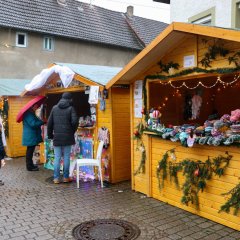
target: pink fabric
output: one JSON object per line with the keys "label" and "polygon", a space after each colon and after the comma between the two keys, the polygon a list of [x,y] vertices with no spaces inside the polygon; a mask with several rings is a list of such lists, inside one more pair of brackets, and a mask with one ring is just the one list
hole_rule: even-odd
{"label": "pink fabric", "polygon": [[240,121],[240,109],[235,109],[237,110],[231,111],[230,121],[232,122],[235,122]]}

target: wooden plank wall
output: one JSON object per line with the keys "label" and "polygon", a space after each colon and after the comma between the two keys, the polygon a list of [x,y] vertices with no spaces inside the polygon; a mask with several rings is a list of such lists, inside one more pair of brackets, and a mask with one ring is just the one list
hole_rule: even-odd
{"label": "wooden plank wall", "polygon": [[113,142],[112,137],[113,139],[112,128],[112,102],[111,89],[109,89],[108,95],[108,99],[106,99],[106,107],[104,111],[101,111],[100,108],[100,103],[98,103],[97,110],[97,122],[96,126],[95,135],[94,140],[95,138],[94,149],[94,156],[95,156],[97,148],[96,146],[98,135],[98,129],[102,127],[105,127],[109,129],[110,135],[110,145],[107,150],[104,150],[103,153],[104,155],[108,156],[108,157],[110,161],[110,167],[111,171],[110,176],[110,180],[112,183],[112,178],[114,178],[115,174],[114,170],[113,155],[112,157],[113,149]]}
{"label": "wooden plank wall", "polygon": [[[168,203],[188,211],[217,222],[238,230],[240,230],[240,225],[239,216],[235,216],[232,214],[222,213],[218,213],[220,208],[227,200],[226,196],[222,196],[221,194],[228,192],[239,183],[240,171],[240,153],[238,147],[231,147],[219,146],[217,147],[205,145],[195,145],[191,148],[182,147],[179,143],[173,143],[173,142],[156,138],[151,138],[152,143],[151,156],[152,165],[151,163],[152,185],[152,197]],[[224,156],[227,150],[233,157],[230,161],[229,167],[225,170],[225,174],[220,177],[213,175],[213,179],[207,182],[207,186],[204,191],[199,193],[199,204],[201,210],[197,211],[195,206],[190,204],[188,206],[181,204],[181,200],[182,194],[181,190],[177,189],[173,181],[171,183],[169,179],[164,182],[164,187],[159,191],[158,180],[156,174],[156,172],[159,160],[161,160],[164,153],[173,148],[175,148],[176,162],[179,162],[186,158],[196,160],[206,161],[208,156],[212,158],[222,155]],[[180,172],[179,177],[180,188],[181,187],[185,178]]]}
{"label": "wooden plank wall", "polygon": [[112,160],[114,171],[114,175],[112,179],[113,182],[118,182],[131,179],[131,147],[130,124],[130,89],[118,88],[112,88],[112,114],[113,136],[113,153]]}
{"label": "wooden plank wall", "polygon": [[[186,210],[238,230],[240,230],[240,225],[239,216],[235,216],[231,214],[223,213],[217,213],[221,206],[226,202],[227,198],[220,194],[227,192],[239,183],[240,171],[240,153],[238,148],[230,147],[219,147],[196,145],[192,148],[187,148],[181,147],[179,142],[175,143],[155,138],[145,135],[144,137],[144,141],[147,153],[146,166],[146,173],[134,176],[134,173],[139,165],[141,156],[139,152],[135,151],[137,142],[132,140],[132,188],[135,190],[143,193],[170,204]],[[206,160],[207,156],[214,157],[218,156],[220,154],[224,154],[226,150],[233,155],[230,165],[227,169],[225,175],[220,178],[214,177],[207,185],[207,189],[202,193],[200,193],[200,211],[197,211],[194,206],[186,206],[181,204],[181,191],[177,190],[174,183],[166,182],[164,189],[160,192],[158,186],[158,181],[156,177],[156,170],[158,162],[166,151],[175,147],[176,149],[177,160],[180,161],[185,158],[192,158],[198,160]],[[183,70],[183,57],[189,55],[195,55],[196,63],[196,67],[204,68],[199,61],[202,59],[208,48],[209,44],[213,43],[214,39],[195,35],[188,34],[185,39],[176,46],[173,46],[163,59],[159,59],[165,64],[171,61],[180,65],[179,71]],[[231,55],[240,50],[240,43],[229,41],[224,41],[224,47],[230,50],[230,54],[225,57],[219,57],[211,63],[212,68],[222,68],[235,67],[234,64],[229,65],[227,58]],[[131,131],[133,132],[138,123],[141,119],[134,118],[134,113],[133,106],[134,100],[132,96],[131,102],[132,112],[132,120]],[[157,63],[152,68],[146,71],[146,75],[154,75],[160,70]],[[183,177],[180,175],[180,184],[183,184]],[[207,44],[201,39],[208,40]],[[222,104],[226,104],[223,98],[222,100]],[[148,103],[150,97],[148,93]],[[158,106],[155,100],[154,104]]]}
{"label": "wooden plank wall", "polygon": [[[204,54],[208,51],[208,47],[214,43],[215,39],[208,37],[189,34],[177,45],[172,47],[170,51],[160,60],[165,64],[166,64],[172,61],[179,64],[180,66],[176,72],[183,70],[183,56],[193,55],[195,56],[196,66],[200,68],[204,68],[200,62],[200,61],[204,56]],[[224,57],[217,56],[217,58],[210,63],[212,68],[221,68],[236,67],[233,62],[230,66],[228,61],[228,57],[233,54],[240,50],[240,43],[238,42],[229,41],[223,40],[223,47],[229,50],[230,54]],[[157,63],[145,73],[147,75],[156,74],[160,69]],[[211,68],[206,68],[209,69]],[[160,73],[163,74],[165,73]]]}
{"label": "wooden plank wall", "polygon": [[26,103],[32,99],[32,97],[8,97],[9,109],[9,120],[8,118],[9,124],[9,135],[7,147],[7,152],[8,156],[13,157],[25,156],[26,149],[22,144],[22,123],[17,123],[16,121],[16,117],[19,111]]}

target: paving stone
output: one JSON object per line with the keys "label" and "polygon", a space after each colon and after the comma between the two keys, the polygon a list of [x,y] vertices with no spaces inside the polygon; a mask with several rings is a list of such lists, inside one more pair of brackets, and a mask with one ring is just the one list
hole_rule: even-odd
{"label": "paving stone", "polygon": [[178,232],[178,236],[179,235],[183,237],[185,237],[189,235],[193,234],[193,230],[192,232],[190,229],[186,229],[188,230],[185,230]]}
{"label": "paving stone", "polygon": [[204,222],[200,224],[198,224],[198,227],[203,228],[209,228],[214,224],[211,222]]}
{"label": "paving stone", "polygon": [[220,235],[216,234],[212,233],[214,234],[211,234],[201,239],[206,240],[216,240],[221,239],[222,240],[222,237]]}
{"label": "paving stone", "polygon": [[[56,185],[46,182],[52,175],[52,171],[47,170],[40,166],[40,172],[26,172],[23,158],[17,158],[8,162],[6,166],[1,170],[1,177],[6,184],[0,188],[5,193],[0,196],[0,202],[4,202],[4,206],[0,206],[0,239],[3,240],[13,239],[18,240],[73,240],[72,233],[72,229],[82,222],[97,219],[103,219],[107,218],[120,219],[131,222],[139,227],[141,234],[137,240],[204,240],[213,240],[217,239],[226,240],[240,240],[240,232],[208,220],[165,203],[145,196],[145,195],[131,190],[131,183],[127,181],[120,183],[110,185],[110,187],[101,189],[98,182],[80,182],[80,189],[76,189],[76,183],[66,185],[62,184]],[[119,194],[119,190],[124,191]]]}
{"label": "paving stone", "polygon": [[176,234],[171,234],[173,235],[169,235],[169,238],[173,240],[177,240],[182,239],[182,237]]}

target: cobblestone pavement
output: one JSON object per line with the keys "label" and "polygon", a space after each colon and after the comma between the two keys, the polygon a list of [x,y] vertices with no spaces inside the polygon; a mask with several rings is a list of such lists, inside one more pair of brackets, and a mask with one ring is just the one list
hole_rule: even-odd
{"label": "cobblestone pavement", "polygon": [[39,172],[27,172],[25,169],[24,158],[19,158],[7,162],[6,166],[0,170],[0,175],[6,185],[0,187],[0,239],[33,240],[45,240],[50,239],[65,240],[63,239],[72,240],[72,229],[77,225],[88,220],[112,218],[124,220],[132,223],[138,226],[141,230],[141,234],[138,240],[174,240],[178,239],[191,240],[191,239],[212,240],[218,239],[225,240],[231,240],[240,239],[240,232],[234,230],[192,214],[151,198],[147,198],[143,194],[132,191],[130,187],[130,182],[126,182],[114,185],[107,188],[101,189],[99,183],[80,183],[80,189],[76,189],[76,183],[55,185],[45,180],[52,176],[52,171],[46,170],[41,166]]}

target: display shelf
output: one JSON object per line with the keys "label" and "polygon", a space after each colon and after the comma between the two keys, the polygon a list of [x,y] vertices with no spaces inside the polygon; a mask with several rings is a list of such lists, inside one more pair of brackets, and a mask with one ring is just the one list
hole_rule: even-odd
{"label": "display shelf", "polygon": [[78,127],[79,130],[86,130],[84,129],[88,130],[91,130],[95,129],[95,126],[91,127]]}

